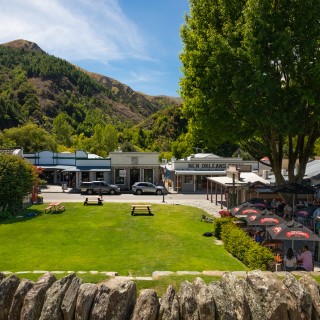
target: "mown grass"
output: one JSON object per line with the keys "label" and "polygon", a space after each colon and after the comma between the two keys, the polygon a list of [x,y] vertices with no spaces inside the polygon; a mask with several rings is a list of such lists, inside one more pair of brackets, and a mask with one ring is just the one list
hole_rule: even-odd
{"label": "mown grass", "polygon": [[58,270],[67,271],[116,271],[119,275],[150,276],[155,271],[184,271],[223,270],[227,271],[240,270],[246,270],[245,266],[226,252],[223,246],[215,244],[214,238],[202,237],[203,232],[212,231],[212,224],[199,221],[203,211],[194,207],[152,204],[153,216],[130,216],[130,204],[122,203],[106,203],[102,206],[84,206],[79,203],[65,203],[66,211],[61,214],[44,214],[45,204],[31,207],[23,213],[36,212],[36,217],[15,218],[0,222],[0,251],[1,271],[23,271],[45,270],[54,271]]}

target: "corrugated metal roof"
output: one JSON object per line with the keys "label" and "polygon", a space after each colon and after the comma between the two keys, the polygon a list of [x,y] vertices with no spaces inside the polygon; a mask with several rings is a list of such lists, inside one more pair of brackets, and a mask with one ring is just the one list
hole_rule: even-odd
{"label": "corrugated metal roof", "polygon": [[[256,174],[251,172],[242,172],[240,178],[240,180],[235,180],[235,185],[238,186],[245,185],[249,183],[253,183],[259,181],[267,185],[271,184],[268,180],[264,179]],[[222,176],[220,177],[207,177],[208,180],[215,182],[219,184],[228,185],[233,185],[233,181],[232,177]]]}
{"label": "corrugated metal roof", "polygon": [[314,160],[307,163],[305,175],[309,177],[310,178],[318,176],[320,173],[320,160]]}

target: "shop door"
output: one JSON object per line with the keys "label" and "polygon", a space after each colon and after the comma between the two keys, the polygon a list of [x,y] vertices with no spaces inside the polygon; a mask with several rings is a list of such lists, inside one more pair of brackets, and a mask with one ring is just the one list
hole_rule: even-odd
{"label": "shop door", "polygon": [[132,186],[135,183],[140,181],[140,170],[138,169],[130,169],[130,190]]}

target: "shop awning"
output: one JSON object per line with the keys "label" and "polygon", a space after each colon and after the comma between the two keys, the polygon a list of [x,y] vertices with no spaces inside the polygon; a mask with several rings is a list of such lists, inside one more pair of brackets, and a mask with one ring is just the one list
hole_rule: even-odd
{"label": "shop awning", "polygon": [[100,168],[102,167],[96,168],[92,167],[78,166],[79,167],[73,166],[75,167],[70,167],[67,169],[63,171],[68,172],[109,172],[112,170],[109,168]]}
{"label": "shop awning", "polygon": [[175,170],[175,174],[178,175],[194,175],[211,176],[217,176],[226,175],[226,171],[213,171],[189,170]]}
{"label": "shop awning", "polygon": [[57,165],[43,165],[37,164],[34,166],[38,166],[36,167],[41,168],[45,170],[67,170],[74,167],[74,166]]}

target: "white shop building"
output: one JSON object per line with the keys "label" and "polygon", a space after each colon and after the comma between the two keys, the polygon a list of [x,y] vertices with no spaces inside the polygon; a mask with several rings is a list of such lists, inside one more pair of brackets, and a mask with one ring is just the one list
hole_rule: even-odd
{"label": "white shop building", "polygon": [[109,155],[112,161],[112,170],[111,174],[112,178],[112,183],[116,184],[123,190],[131,190],[131,186],[136,182],[150,182],[156,184],[162,184],[161,177],[159,158],[159,152],[119,152],[110,152]]}
{"label": "white shop building", "polygon": [[81,150],[78,150],[74,153],[65,152],[59,153],[48,151],[43,151],[30,154],[24,154],[23,157],[36,166],[43,169],[42,177],[50,184],[61,184],[65,183],[69,187],[78,187],[80,183],[85,181],[102,180],[110,183],[111,177],[111,158],[103,158],[94,154],[91,154]]}
{"label": "white shop building", "polygon": [[199,153],[201,154],[195,154],[183,159],[171,159],[171,161],[163,160],[161,165],[164,183],[169,190],[187,192],[205,191],[207,187],[207,177],[225,176],[227,170],[230,165],[234,165],[242,172],[250,172],[259,170],[259,165],[258,161],[247,161],[240,158],[225,158],[212,154]]}

